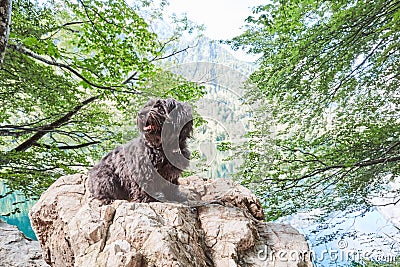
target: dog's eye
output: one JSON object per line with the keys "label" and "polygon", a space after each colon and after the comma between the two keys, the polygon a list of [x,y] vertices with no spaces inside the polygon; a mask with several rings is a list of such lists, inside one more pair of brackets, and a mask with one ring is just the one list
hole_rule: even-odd
{"label": "dog's eye", "polygon": [[165,114],[165,111],[163,107],[162,106],[158,106],[158,112],[161,114]]}

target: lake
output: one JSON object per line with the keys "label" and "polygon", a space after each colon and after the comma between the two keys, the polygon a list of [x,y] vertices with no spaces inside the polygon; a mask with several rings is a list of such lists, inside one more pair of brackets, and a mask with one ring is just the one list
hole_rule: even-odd
{"label": "lake", "polygon": [[7,196],[0,198],[0,219],[12,225],[16,225],[27,237],[37,241],[37,239],[34,232],[31,226],[28,214],[30,208],[34,205],[35,201],[27,201],[23,194],[19,193],[15,193],[6,195],[9,191],[6,186],[4,182],[0,182],[0,196]]}

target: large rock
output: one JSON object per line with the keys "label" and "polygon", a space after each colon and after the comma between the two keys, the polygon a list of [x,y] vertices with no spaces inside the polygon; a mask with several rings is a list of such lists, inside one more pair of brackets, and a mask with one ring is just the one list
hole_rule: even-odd
{"label": "large rock", "polygon": [[306,255],[300,254],[309,251],[305,238],[289,225],[266,223],[262,221],[263,215],[260,203],[250,191],[239,185],[235,185],[232,181],[222,179],[207,181],[197,177],[190,177],[181,180],[183,191],[190,195],[190,202],[185,204],[165,203],[132,203],[120,200],[108,205],[100,205],[99,201],[91,199],[86,188],[86,176],[79,175],[61,177],[42,195],[38,203],[32,208],[30,215],[32,224],[43,250],[44,259],[52,266],[102,266],[106,267],[119,266],[153,266],[157,267],[176,266],[188,267],[193,266],[216,266],[220,267],[247,266],[313,266]]}
{"label": "large rock", "polygon": [[41,267],[48,266],[42,258],[42,252],[39,243],[28,238],[15,226],[10,225],[0,220],[0,267]]}

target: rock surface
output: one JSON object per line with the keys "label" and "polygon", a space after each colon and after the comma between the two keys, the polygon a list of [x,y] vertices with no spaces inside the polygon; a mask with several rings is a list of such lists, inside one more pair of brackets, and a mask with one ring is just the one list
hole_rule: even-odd
{"label": "rock surface", "polygon": [[0,266],[9,267],[41,267],[48,266],[42,258],[42,251],[40,247],[39,242],[32,240],[28,238],[15,226],[10,225],[0,220]]}
{"label": "rock surface", "polygon": [[135,267],[148,266],[162,267],[167,266],[180,266],[184,267],[199,266],[231,267],[238,266],[313,266],[306,255],[299,255],[309,251],[305,238],[289,225],[267,223],[260,221],[263,217],[260,203],[250,191],[239,185],[235,185],[231,180],[221,179],[207,181],[197,177],[189,177],[181,180],[182,190],[190,195],[190,202],[185,204],[155,202],[151,203],[132,203],[121,200],[115,201],[109,205],[100,205],[99,201],[90,198],[86,189],[86,175],[73,175],[60,178],[44,193],[30,212],[31,222],[42,247],[44,258],[51,266],[102,266],[106,267],[119,266]]}

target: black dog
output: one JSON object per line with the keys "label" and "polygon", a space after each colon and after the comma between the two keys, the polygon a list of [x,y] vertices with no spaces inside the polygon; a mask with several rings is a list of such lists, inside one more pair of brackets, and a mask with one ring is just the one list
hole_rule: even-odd
{"label": "black dog", "polygon": [[99,199],[105,204],[117,199],[124,199],[136,202],[171,201],[184,201],[184,197],[177,188],[177,181],[183,171],[189,164],[190,153],[187,147],[186,141],[192,135],[193,124],[191,107],[187,104],[179,102],[174,99],[150,100],[138,114],[137,123],[141,137],[134,139],[129,143],[118,147],[107,155],[89,171],[89,190],[93,197]]}

